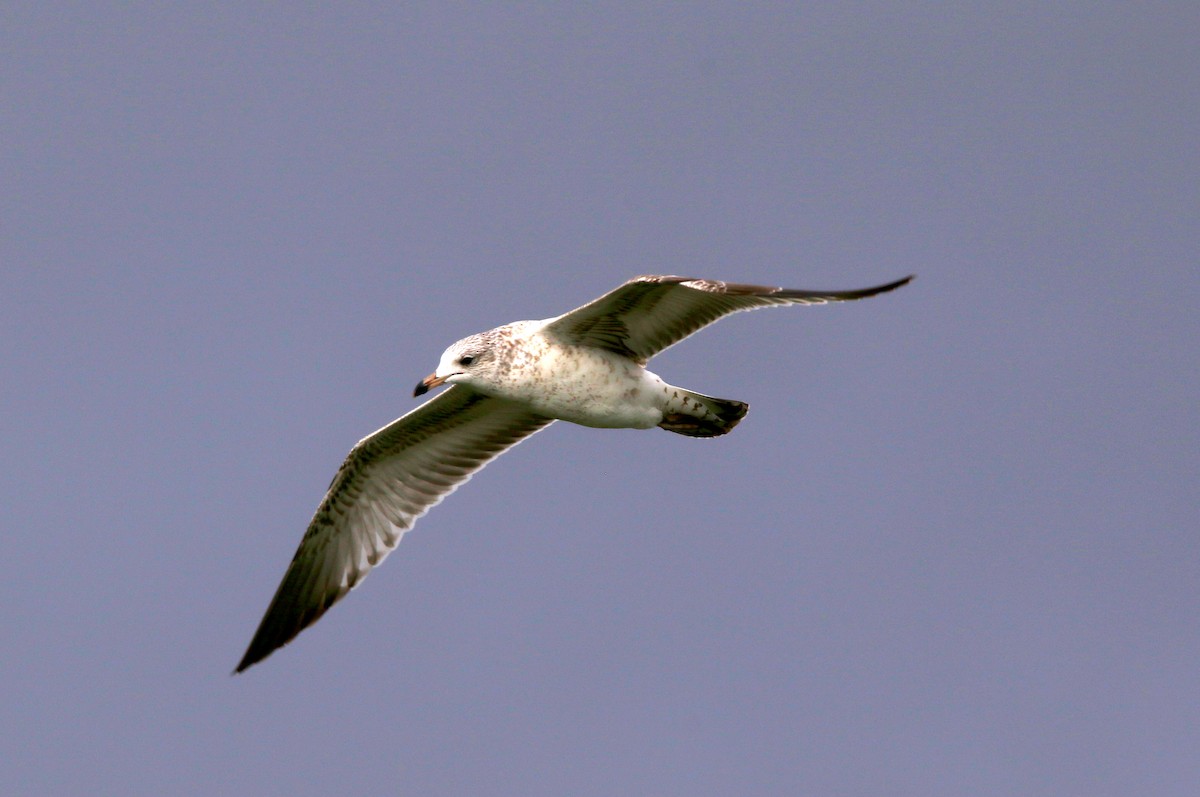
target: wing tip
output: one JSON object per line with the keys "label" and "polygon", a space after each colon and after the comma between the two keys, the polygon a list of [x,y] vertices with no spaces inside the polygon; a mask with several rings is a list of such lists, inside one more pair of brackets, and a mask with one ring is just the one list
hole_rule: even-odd
{"label": "wing tip", "polygon": [[864,289],[864,297],[893,291],[908,284],[914,280],[916,276],[915,274],[910,274],[902,278],[873,288]]}
{"label": "wing tip", "polygon": [[893,291],[913,281],[917,275],[911,274],[888,283],[861,289],[840,291],[813,291],[778,289],[778,295],[782,297],[803,299],[808,298],[814,298],[826,301],[850,301],[867,298]]}
{"label": "wing tip", "polygon": [[888,292],[900,288],[914,280],[916,276],[915,274],[910,274],[906,276],[888,283],[847,293],[857,293],[866,297]]}
{"label": "wing tip", "polygon": [[264,643],[257,634],[252,641],[231,675],[237,675],[245,671],[254,665],[270,656],[273,652],[286,644]]}

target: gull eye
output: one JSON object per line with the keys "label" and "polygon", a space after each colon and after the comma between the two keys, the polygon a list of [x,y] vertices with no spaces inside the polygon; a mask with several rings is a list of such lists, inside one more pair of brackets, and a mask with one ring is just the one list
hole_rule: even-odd
{"label": "gull eye", "polygon": [[459,365],[465,366],[469,366],[473,363],[475,359],[475,355],[464,355],[457,361]]}

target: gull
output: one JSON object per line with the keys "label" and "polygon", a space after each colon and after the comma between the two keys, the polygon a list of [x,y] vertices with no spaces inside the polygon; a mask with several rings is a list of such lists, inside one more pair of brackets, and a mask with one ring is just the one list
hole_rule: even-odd
{"label": "gull", "polygon": [[359,583],[393,549],[418,518],[501,453],[557,420],[598,428],[661,429],[703,439],[729,433],[747,413],[746,402],[716,398],[670,385],[645,368],[650,358],[725,315],[769,306],[822,304],[855,300],[894,290],[910,282],[911,276],[871,288],[843,291],[796,290],[674,276],[643,275],[566,314],[540,321],[519,321],[464,338],[445,350],[435,371],[416,385],[414,397],[445,384],[451,387],[355,444],[332,480],[236,672],[242,672],[292,640]]}

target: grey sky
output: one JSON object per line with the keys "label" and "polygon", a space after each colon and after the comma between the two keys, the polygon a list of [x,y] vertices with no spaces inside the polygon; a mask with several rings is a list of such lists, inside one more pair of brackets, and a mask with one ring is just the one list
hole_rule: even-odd
{"label": "grey sky", "polygon": [[[1197,210],[1200,200],[1195,3],[979,5],[359,5],[328,8],[9,5],[0,18],[0,358],[6,555],[1,560],[0,793],[124,794],[728,795],[1194,795],[1200,780],[1200,614]],[[453,339],[509,321],[556,315],[646,271],[822,289],[865,287],[916,272],[912,286],[862,303],[737,315],[663,355],[653,366],[668,381],[751,404],[736,432],[714,441],[557,425],[506,455],[428,515],[361,587],[291,645],[240,677],[229,677],[330,478],[353,442],[416,405],[410,391]]]}

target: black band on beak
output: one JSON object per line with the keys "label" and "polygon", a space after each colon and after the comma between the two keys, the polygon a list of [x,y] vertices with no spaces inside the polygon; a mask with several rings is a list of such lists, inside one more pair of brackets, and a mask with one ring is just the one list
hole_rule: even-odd
{"label": "black band on beak", "polygon": [[440,377],[433,373],[428,376],[419,383],[414,390],[414,397],[420,396],[428,392],[431,388],[439,386],[446,382],[447,377]]}

